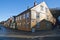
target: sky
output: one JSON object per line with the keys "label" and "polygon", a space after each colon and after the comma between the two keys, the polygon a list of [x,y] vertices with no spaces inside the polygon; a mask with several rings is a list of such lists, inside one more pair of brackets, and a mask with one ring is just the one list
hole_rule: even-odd
{"label": "sky", "polygon": [[[19,14],[28,8],[26,7],[29,6],[29,8],[33,6],[34,4],[34,0],[0,0],[0,22],[3,21],[4,21],[11,17]],[[36,0],[37,4],[41,3],[41,2],[45,1],[48,7],[51,8],[59,8],[60,6],[60,0]]]}

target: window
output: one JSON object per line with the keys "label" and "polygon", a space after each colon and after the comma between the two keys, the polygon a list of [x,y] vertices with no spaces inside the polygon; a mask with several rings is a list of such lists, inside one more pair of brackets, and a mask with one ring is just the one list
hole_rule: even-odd
{"label": "window", "polygon": [[17,17],[18,19],[19,21],[19,17]]}
{"label": "window", "polygon": [[47,16],[47,21],[49,18],[48,17],[50,16]]}
{"label": "window", "polygon": [[37,18],[39,18],[39,15],[37,15]]}
{"label": "window", "polygon": [[21,23],[20,24],[21,26]]}
{"label": "window", "polygon": [[27,19],[29,17],[29,13],[27,13]]}
{"label": "window", "polygon": [[26,19],[29,18],[29,13],[28,13],[25,15]]}
{"label": "window", "polygon": [[34,20],[31,21],[34,22]]}
{"label": "window", "polygon": [[48,12],[48,8],[45,8],[45,11]]}
{"label": "window", "polygon": [[42,11],[44,10],[44,7],[42,5],[40,6]]}
{"label": "window", "polygon": [[36,18],[39,18],[40,17],[40,13],[37,13],[36,16]]}
{"label": "window", "polygon": [[25,26],[25,22],[23,22],[23,26]]}
{"label": "window", "polygon": [[16,17],[16,20],[18,20],[18,17]]}
{"label": "window", "polygon": [[23,14],[23,18],[25,18],[25,14]]}
{"label": "window", "polygon": [[32,19],[31,22],[34,22],[35,19]]}
{"label": "window", "polygon": [[37,28],[41,27],[40,26],[40,23],[37,23]]}
{"label": "window", "polygon": [[47,28],[50,24],[51,23],[46,22],[46,23]]}
{"label": "window", "polygon": [[20,15],[20,19],[21,21],[21,17]]}
{"label": "window", "polygon": [[28,24],[26,22],[25,27],[28,28]]}
{"label": "window", "polygon": [[22,14],[21,17],[22,20],[24,18],[24,14]]}

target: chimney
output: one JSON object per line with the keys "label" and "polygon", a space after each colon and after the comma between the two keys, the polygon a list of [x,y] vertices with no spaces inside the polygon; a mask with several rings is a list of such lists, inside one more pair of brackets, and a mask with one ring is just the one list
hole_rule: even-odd
{"label": "chimney", "polygon": [[34,6],[36,6],[37,5],[36,0],[34,2]]}

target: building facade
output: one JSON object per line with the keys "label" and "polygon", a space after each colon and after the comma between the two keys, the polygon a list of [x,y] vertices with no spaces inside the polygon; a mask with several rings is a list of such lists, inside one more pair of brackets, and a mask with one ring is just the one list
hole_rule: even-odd
{"label": "building facade", "polygon": [[[38,5],[34,3],[34,6],[28,9],[21,13],[16,16],[14,17],[16,18],[12,18],[11,24],[10,22],[10,28],[15,28],[19,30],[30,31],[35,32],[35,30],[51,30],[53,26],[52,27],[52,23],[54,25],[56,21],[52,14],[51,13],[45,2],[43,2],[39,4]],[[11,25],[15,25],[13,26],[15,27],[11,26]],[[14,23],[15,23],[16,24],[14,24]]]}
{"label": "building facade", "polygon": [[23,30],[27,31],[36,30],[48,30],[49,28],[49,30],[53,27],[52,24],[55,24],[56,20],[55,19],[52,15],[49,9],[45,3],[45,2],[40,3],[42,4],[36,5],[33,7],[29,9],[28,9],[21,13],[22,14],[17,15],[16,19],[17,27],[18,30]]}

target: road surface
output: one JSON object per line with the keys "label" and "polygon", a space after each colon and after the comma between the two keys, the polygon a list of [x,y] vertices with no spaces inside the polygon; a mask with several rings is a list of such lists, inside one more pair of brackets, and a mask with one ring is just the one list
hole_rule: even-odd
{"label": "road surface", "polygon": [[35,33],[22,31],[15,30],[7,28],[1,25],[0,26],[0,40],[56,40],[60,39],[60,30],[48,31],[36,31]]}

